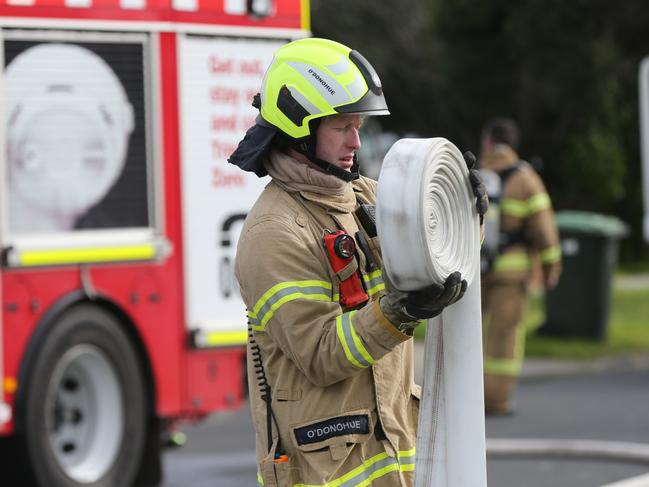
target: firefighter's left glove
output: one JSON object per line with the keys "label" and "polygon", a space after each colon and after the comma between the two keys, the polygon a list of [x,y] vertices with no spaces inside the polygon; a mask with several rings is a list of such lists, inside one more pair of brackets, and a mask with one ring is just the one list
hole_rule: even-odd
{"label": "firefighter's left glove", "polygon": [[476,163],[476,156],[470,151],[466,151],[463,155],[466,164],[469,171],[469,181],[470,181],[474,196],[476,197],[476,207],[480,220],[480,224],[482,225],[486,213],[488,209],[489,203],[487,192],[479,172],[475,167]]}
{"label": "firefighter's left glove", "polygon": [[444,308],[458,301],[465,293],[467,286],[466,280],[462,279],[460,272],[454,272],[448,276],[444,284],[434,284],[430,286],[416,291],[404,292],[395,288],[384,273],[384,278],[386,293],[381,299],[380,304],[383,313],[389,321],[402,331],[414,328],[421,320],[432,318],[440,314]]}

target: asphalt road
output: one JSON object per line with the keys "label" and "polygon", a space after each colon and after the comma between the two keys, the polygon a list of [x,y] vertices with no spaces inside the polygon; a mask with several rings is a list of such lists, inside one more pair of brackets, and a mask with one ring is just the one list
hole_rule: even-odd
{"label": "asphalt road", "polygon": [[[533,438],[595,440],[649,443],[649,369],[623,372],[603,372],[582,376],[529,381],[520,384],[515,396],[517,411],[514,416],[486,419],[487,438],[529,439]],[[186,428],[188,443],[182,448],[166,452],[164,456],[165,487],[251,487],[255,485],[255,467],[253,433],[247,408],[239,412],[215,415],[203,424]],[[524,458],[487,458],[488,482],[490,487],[599,487],[616,481],[649,473],[649,464],[636,464],[620,461],[544,457]]]}
{"label": "asphalt road", "polygon": [[[486,423],[487,438],[504,438],[525,439],[536,438],[594,440],[649,443],[649,369],[641,371],[607,373],[562,379],[533,381],[520,384],[516,394],[517,413],[513,417],[489,418]],[[595,487],[630,477],[649,473],[649,464],[634,464],[616,461],[577,460],[545,457],[530,459],[488,459],[488,484],[493,487]]]}

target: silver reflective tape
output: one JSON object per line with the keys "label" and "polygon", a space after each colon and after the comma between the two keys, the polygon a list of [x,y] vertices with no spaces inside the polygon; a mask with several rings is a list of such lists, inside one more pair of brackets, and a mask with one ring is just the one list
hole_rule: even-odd
{"label": "silver reflective tape", "polygon": [[367,89],[365,83],[361,76],[357,75],[352,83],[347,84],[346,87],[349,91],[353,99],[358,99],[366,93]]}
{"label": "silver reflective tape", "polygon": [[295,62],[286,63],[299,73],[315,88],[330,105],[335,106],[351,102],[351,99],[343,87],[337,81],[327,74],[318,69],[311,66],[305,63]]}
{"label": "silver reflective tape", "polygon": [[356,360],[360,364],[364,367],[368,367],[372,364],[367,361],[358,349],[355,342],[353,338],[351,318],[350,317],[350,313],[344,313],[341,318],[343,334],[348,348],[351,353]]}
{"label": "silver reflective tape", "polygon": [[[373,479],[380,477],[398,469],[398,465],[397,460],[391,457],[387,457],[366,467],[358,474],[345,482],[339,485],[339,487],[355,487],[361,485],[367,485],[364,483],[360,483],[371,478]],[[378,471],[391,465],[397,466],[394,470],[385,471],[382,475],[373,475]]]}
{"label": "silver reflective tape", "polygon": [[290,88],[289,89],[294,99],[296,99],[305,110],[312,115],[321,113],[322,112],[297,90]]}
{"label": "silver reflective tape", "polygon": [[400,465],[414,465],[415,463],[416,458],[415,454],[410,456],[399,456],[399,461]]}
{"label": "silver reflective tape", "polygon": [[285,297],[290,295],[295,294],[294,300],[304,296],[315,295],[325,295],[331,297],[332,291],[323,287],[317,286],[310,286],[306,287],[296,286],[291,286],[279,290],[269,297],[256,314],[256,316],[250,316],[252,324],[261,324],[261,322],[268,313],[272,311],[273,305]]}
{"label": "silver reflective tape", "polygon": [[369,293],[371,295],[375,294],[375,293],[384,289],[384,287],[378,288],[377,287],[383,284],[382,274],[380,274],[371,279],[369,279],[365,274],[363,277],[364,280]]}
{"label": "silver reflective tape", "polygon": [[337,75],[342,74],[346,72],[350,69],[350,63],[347,58],[342,57],[340,61],[334,64],[329,65],[325,66],[332,72]]}

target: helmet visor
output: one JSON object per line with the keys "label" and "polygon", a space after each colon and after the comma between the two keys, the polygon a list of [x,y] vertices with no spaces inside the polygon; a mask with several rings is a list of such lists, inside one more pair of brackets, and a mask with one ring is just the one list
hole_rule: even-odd
{"label": "helmet visor", "polygon": [[359,70],[363,77],[368,87],[367,93],[356,102],[335,108],[338,113],[350,113],[366,115],[390,115],[384,96],[381,82],[379,77],[372,65],[357,51],[351,50],[349,54],[349,58]]}

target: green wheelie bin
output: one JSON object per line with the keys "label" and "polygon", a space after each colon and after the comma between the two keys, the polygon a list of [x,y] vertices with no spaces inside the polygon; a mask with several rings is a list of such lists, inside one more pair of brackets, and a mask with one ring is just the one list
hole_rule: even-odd
{"label": "green wheelie bin", "polygon": [[563,211],[557,213],[556,219],[561,241],[563,270],[558,285],[546,294],[545,304],[546,310],[546,320],[538,334],[565,337],[578,337],[602,341],[606,338],[610,310],[612,279],[618,260],[619,240],[628,234],[628,226],[616,217],[577,211]]}

